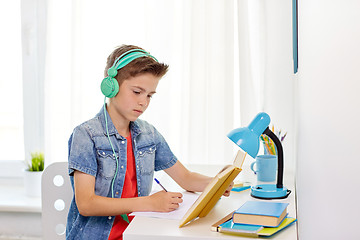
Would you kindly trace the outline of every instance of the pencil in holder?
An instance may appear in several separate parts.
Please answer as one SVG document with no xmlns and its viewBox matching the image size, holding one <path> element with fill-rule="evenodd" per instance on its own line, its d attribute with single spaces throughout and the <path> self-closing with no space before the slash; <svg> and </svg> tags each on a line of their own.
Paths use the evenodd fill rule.
<svg viewBox="0 0 360 240">
<path fill-rule="evenodd" d="M 264 152 L 264 154 L 269 155 L 277 155 L 277 150 L 275 145 L 273 141 L 268 137 L 264 135 L 264 137 L 262 134 L 261 138 L 261 142 L 263 146 Z"/>
</svg>

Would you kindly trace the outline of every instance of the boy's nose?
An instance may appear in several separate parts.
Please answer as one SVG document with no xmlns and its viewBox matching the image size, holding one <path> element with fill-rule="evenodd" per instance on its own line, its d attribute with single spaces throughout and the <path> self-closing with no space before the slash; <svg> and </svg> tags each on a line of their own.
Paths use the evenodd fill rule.
<svg viewBox="0 0 360 240">
<path fill-rule="evenodd" d="M 147 100 L 146 99 L 142 99 L 139 103 L 140 106 L 146 107 L 148 104 Z"/>
</svg>

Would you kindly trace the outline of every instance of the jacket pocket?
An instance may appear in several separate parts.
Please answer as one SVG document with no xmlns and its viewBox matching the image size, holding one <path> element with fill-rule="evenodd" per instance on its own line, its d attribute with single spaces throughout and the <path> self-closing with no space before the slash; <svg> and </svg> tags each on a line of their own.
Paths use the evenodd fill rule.
<svg viewBox="0 0 360 240">
<path fill-rule="evenodd" d="M 155 155 L 156 149 L 156 145 L 152 145 L 148 146 L 139 148 L 137 152 L 139 164 L 140 164 L 140 170 L 141 174 L 150 174 L 154 172 Z"/>
<path fill-rule="evenodd" d="M 97 150 L 98 162 L 98 174 L 103 177 L 107 179 L 111 179 L 114 177 L 116 170 L 116 158 L 112 150 Z"/>
</svg>

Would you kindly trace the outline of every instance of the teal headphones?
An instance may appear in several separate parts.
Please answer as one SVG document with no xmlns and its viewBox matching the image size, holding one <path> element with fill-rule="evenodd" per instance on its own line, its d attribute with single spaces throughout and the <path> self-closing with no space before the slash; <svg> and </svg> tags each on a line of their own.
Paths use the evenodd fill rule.
<svg viewBox="0 0 360 240">
<path fill-rule="evenodd" d="M 119 89 L 119 85 L 115 77 L 117 74 L 119 69 L 121 69 L 134 60 L 141 57 L 149 57 L 153 58 L 157 63 L 159 61 L 158 60 L 147 52 L 141 49 L 134 49 L 126 52 L 120 56 L 116 59 L 115 60 L 112 66 L 108 69 L 107 74 L 108 72 L 108 77 L 104 78 L 101 84 L 101 90 L 105 97 L 111 98 L 115 96 L 118 93 Z"/>
</svg>

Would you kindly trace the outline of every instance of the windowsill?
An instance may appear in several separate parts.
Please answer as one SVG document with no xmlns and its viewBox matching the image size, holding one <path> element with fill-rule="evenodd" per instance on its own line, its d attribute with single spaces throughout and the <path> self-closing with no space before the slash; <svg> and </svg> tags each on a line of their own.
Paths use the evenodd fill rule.
<svg viewBox="0 0 360 240">
<path fill-rule="evenodd" d="M 41 213 L 41 197 L 30 197 L 26 196 L 25 192 L 22 178 L 0 178 L 0 212 L 18 212 L 37 213 Z"/>
</svg>

